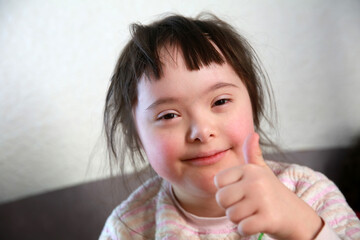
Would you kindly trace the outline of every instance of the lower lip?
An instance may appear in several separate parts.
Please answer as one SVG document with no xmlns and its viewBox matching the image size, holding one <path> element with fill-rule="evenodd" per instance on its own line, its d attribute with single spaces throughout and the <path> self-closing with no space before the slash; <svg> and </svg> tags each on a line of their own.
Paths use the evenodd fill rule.
<svg viewBox="0 0 360 240">
<path fill-rule="evenodd" d="M 212 165 L 220 161 L 224 156 L 228 150 L 224 150 L 226 151 L 222 151 L 215 154 L 207 157 L 203 157 L 186 160 L 186 162 L 187 162 L 193 165 L 198 166 L 203 166 Z"/>
</svg>

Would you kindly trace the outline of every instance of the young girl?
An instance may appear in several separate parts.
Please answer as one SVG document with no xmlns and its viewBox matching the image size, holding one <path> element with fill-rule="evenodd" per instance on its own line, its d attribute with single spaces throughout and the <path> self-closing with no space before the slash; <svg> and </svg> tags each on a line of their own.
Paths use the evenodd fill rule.
<svg viewBox="0 0 360 240">
<path fill-rule="evenodd" d="M 173 15 L 148 25 L 132 25 L 132 38 L 123 50 L 116 66 L 107 97 L 104 117 L 106 132 L 110 150 L 118 161 L 123 161 L 124 145 L 120 145 L 121 130 L 131 160 L 143 159 L 143 151 L 152 168 L 158 175 L 145 183 L 116 208 L 108 219 L 99 239 L 303 239 L 360 239 L 360 223 L 336 186 L 323 175 L 304 167 L 264 160 L 259 145 L 260 122 L 264 114 L 264 90 L 261 82 L 263 75 L 250 45 L 229 25 L 214 16 L 201 17 L 194 19 Z"/>
</svg>

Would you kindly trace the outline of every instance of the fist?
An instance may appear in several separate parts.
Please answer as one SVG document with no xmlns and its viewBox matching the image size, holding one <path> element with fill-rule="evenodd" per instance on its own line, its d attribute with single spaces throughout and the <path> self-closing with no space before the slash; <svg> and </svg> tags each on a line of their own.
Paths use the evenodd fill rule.
<svg viewBox="0 0 360 240">
<path fill-rule="evenodd" d="M 262 232 L 266 233 L 277 239 L 313 239 L 322 227 L 322 222 L 313 209 L 300 199 L 280 182 L 264 161 L 261 150 L 259 146 L 259 136 L 255 133 L 251 133 L 247 138 L 244 144 L 243 149 L 245 164 L 221 171 L 214 178 L 214 183 L 218 190 L 216 194 L 216 200 L 219 206 L 225 209 L 226 215 L 231 221 L 238 225 L 238 230 L 241 235 L 251 235 Z"/>
</svg>

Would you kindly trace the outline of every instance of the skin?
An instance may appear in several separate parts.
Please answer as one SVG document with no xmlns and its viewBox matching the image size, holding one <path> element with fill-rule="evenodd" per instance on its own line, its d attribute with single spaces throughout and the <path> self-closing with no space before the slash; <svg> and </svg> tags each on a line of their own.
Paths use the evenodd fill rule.
<svg viewBox="0 0 360 240">
<path fill-rule="evenodd" d="M 186 67 L 181 53 L 174 49 L 161 50 L 160 55 L 164 64 L 162 79 L 150 81 L 144 77 L 139 82 L 137 103 L 133 111 L 134 117 L 141 143 L 151 165 L 159 175 L 171 183 L 176 197 L 184 209 L 198 216 L 215 217 L 227 215 L 229 219 L 238 225 L 240 234 L 247 235 L 264 232 L 280 239 L 310 239 L 317 234 L 322 225 L 321 220 L 309 206 L 299 199 L 280 182 L 264 162 L 258 142 L 258 135 L 254 133 L 253 119 L 250 99 L 246 88 L 241 80 L 228 63 L 222 65 L 212 64 L 197 71 L 189 71 Z"/>
<path fill-rule="evenodd" d="M 184 209 L 197 215 L 211 217 L 224 216 L 226 211 L 218 205 L 214 196 L 217 190 L 213 180 L 215 175 L 220 171 L 236 166 L 244 162 L 242 150 L 242 146 L 248 134 L 254 131 L 252 112 L 250 99 L 246 88 L 238 76 L 228 64 L 219 65 L 213 64 L 198 71 L 191 71 L 187 70 L 181 54 L 173 49 L 173 51 L 162 51 L 161 55 L 165 64 L 163 68 L 164 73 L 162 79 L 150 81 L 144 78 L 138 84 L 138 101 L 134 111 L 136 125 L 141 142 L 150 163 L 156 172 L 171 183 L 175 194 Z M 213 157 L 205 158 L 198 157 L 210 155 Z M 214 160 L 215 162 L 206 164 Z"/>
<path fill-rule="evenodd" d="M 226 210 L 226 214 L 231 221 L 238 224 L 238 230 L 241 235 L 250 235 L 262 232 L 266 233 L 276 239 L 314 239 L 323 226 L 323 222 L 313 209 L 300 199 L 280 182 L 265 162 L 259 144 L 259 135 L 253 132 L 248 138 L 244 145 L 244 153 L 247 164 L 237 166 L 223 171 L 217 174 L 214 180 L 215 184 L 218 188 L 216 196 L 217 202 Z"/>
</svg>

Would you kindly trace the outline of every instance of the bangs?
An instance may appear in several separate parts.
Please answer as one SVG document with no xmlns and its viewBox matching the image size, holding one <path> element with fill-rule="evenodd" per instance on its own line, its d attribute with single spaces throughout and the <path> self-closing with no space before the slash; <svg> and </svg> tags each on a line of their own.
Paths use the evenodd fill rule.
<svg viewBox="0 0 360 240">
<path fill-rule="evenodd" d="M 121 77 L 122 94 L 126 94 L 129 110 L 136 104 L 137 98 L 137 85 L 143 77 L 150 81 L 160 79 L 163 75 L 163 69 L 165 65 L 164 52 L 176 63 L 176 54 L 182 54 L 183 59 L 186 67 L 189 71 L 198 70 L 202 67 L 206 67 L 213 63 L 221 65 L 226 61 L 234 70 L 244 84 L 249 93 L 252 104 L 255 126 L 259 126 L 260 122 L 260 118 L 263 114 L 264 99 L 263 90 L 261 83 L 261 78 L 266 79 L 259 61 L 254 50 L 244 37 L 243 37 L 230 25 L 211 14 L 201 14 L 196 18 L 188 18 L 177 15 L 173 15 L 148 25 L 134 24 L 130 25 L 131 38 L 119 59 L 115 77 Z M 116 76 L 116 74 L 122 74 L 122 76 Z"/>
<path fill-rule="evenodd" d="M 222 64 L 225 62 L 223 55 L 212 40 L 212 38 L 209 33 L 203 30 L 195 21 L 191 21 L 188 19 L 171 16 L 166 19 L 166 21 L 156 22 L 145 27 L 138 24 L 132 24 L 131 29 L 133 39 L 132 39 L 138 54 L 134 64 L 137 66 L 137 76 L 147 75 L 157 79 L 162 78 L 164 62 L 161 61 L 160 51 L 164 49 L 173 59 L 173 55 L 169 51 L 173 49 L 177 52 L 181 52 L 188 70 L 199 70 L 201 67 L 210 65 L 211 63 Z"/>
</svg>

